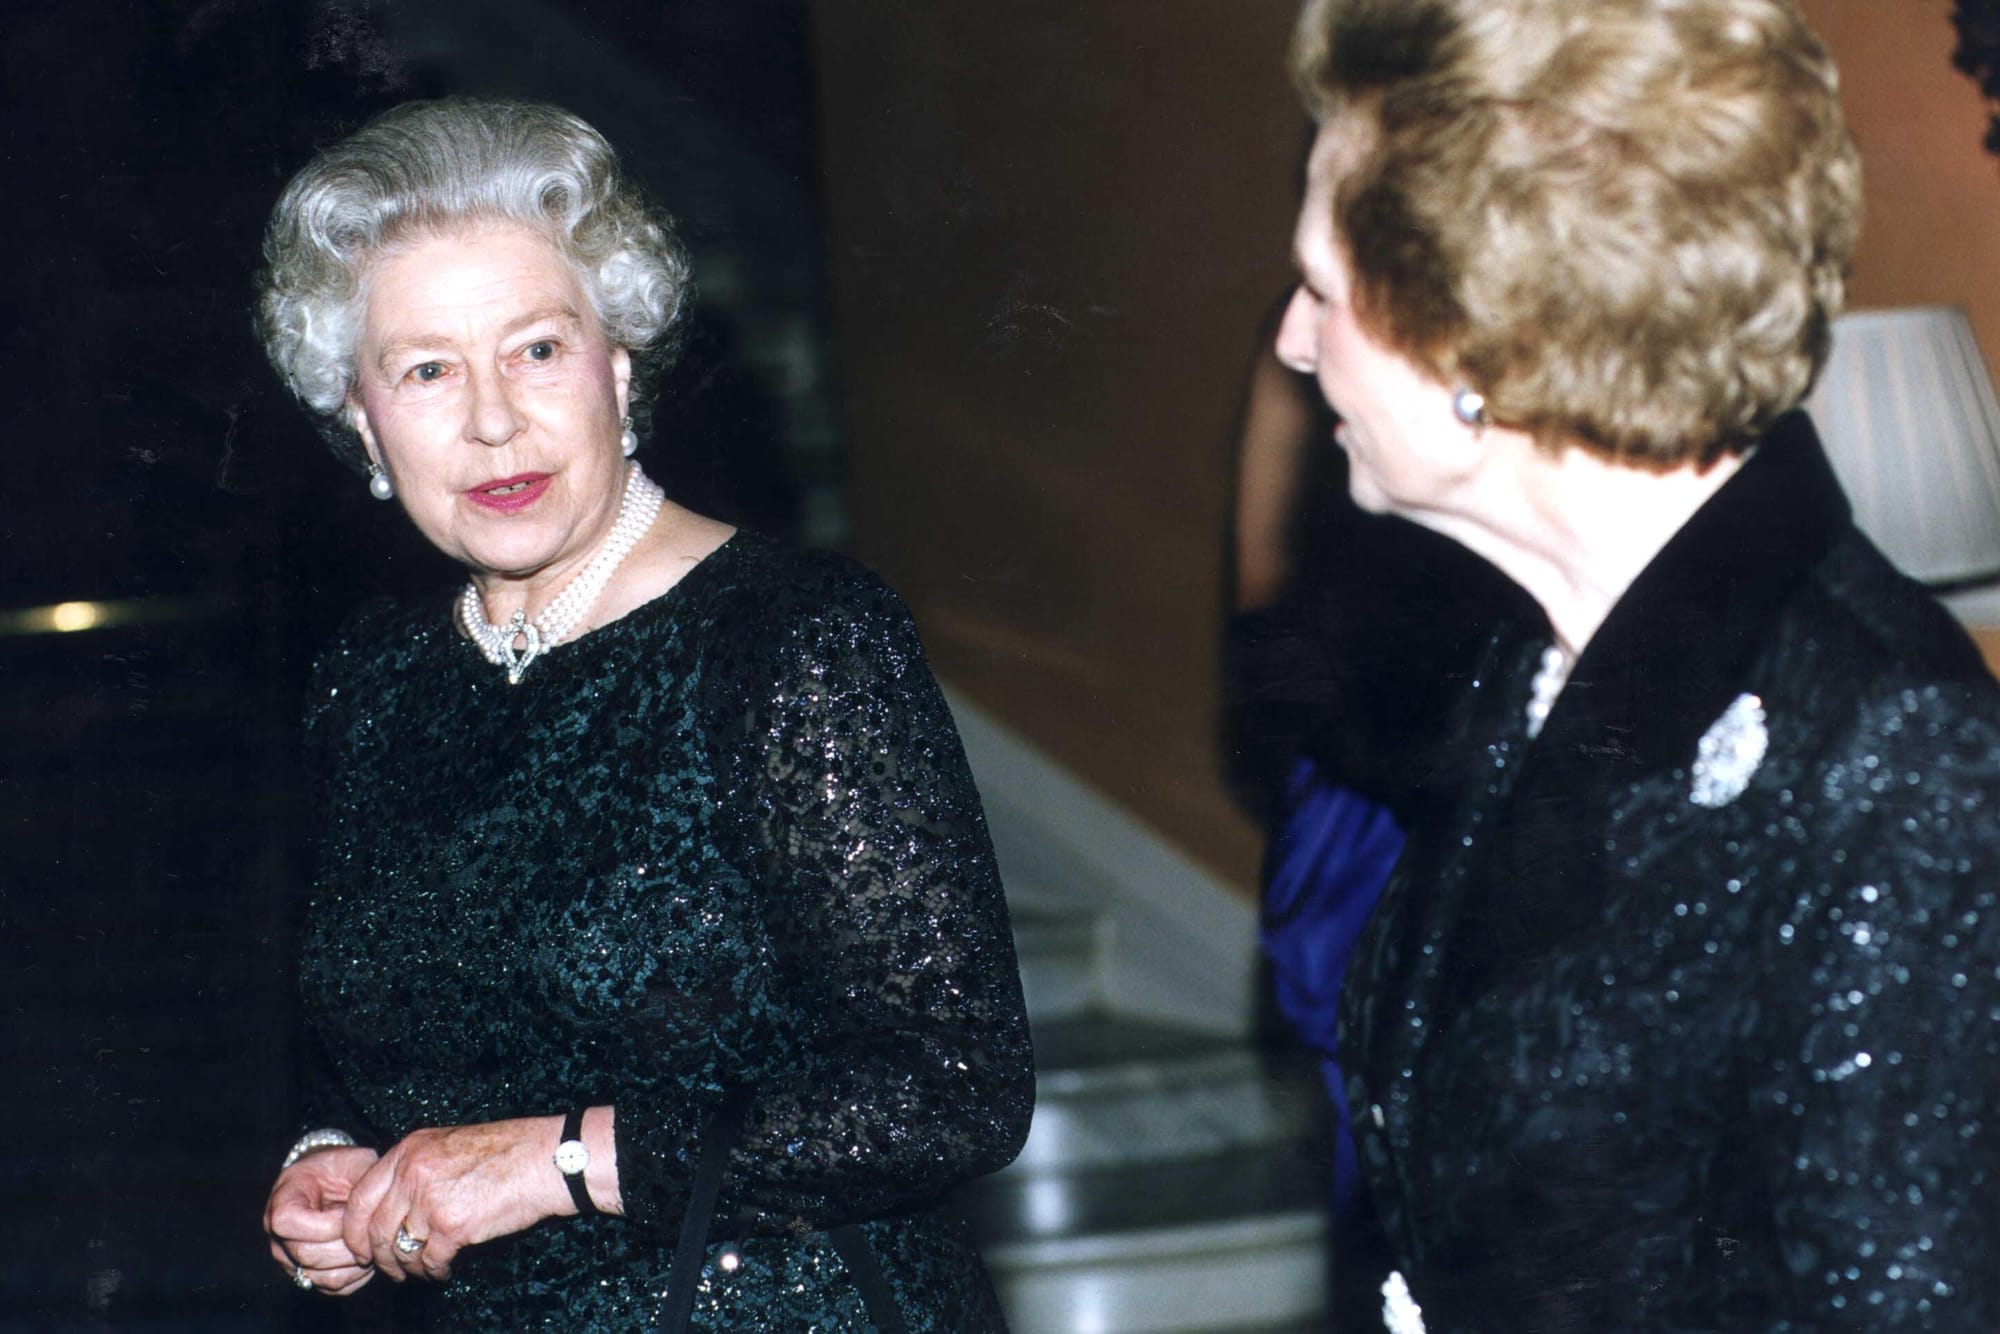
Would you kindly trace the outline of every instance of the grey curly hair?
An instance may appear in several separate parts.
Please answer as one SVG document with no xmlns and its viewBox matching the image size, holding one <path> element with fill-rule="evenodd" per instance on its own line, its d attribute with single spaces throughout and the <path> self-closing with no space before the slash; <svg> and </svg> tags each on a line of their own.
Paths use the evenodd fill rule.
<svg viewBox="0 0 2000 1334">
<path fill-rule="evenodd" d="M 670 359 L 681 318 L 692 297 L 689 264 L 668 217 L 622 177 L 615 153 L 600 133 L 574 114 L 550 105 L 497 99 L 455 98 L 399 105 L 320 153 L 289 183 L 266 227 L 259 278 L 256 329 L 273 367 L 310 411 L 338 457 L 360 470 L 367 462 L 343 408 L 354 383 L 356 345 L 365 308 L 369 265 L 385 248 L 409 238 L 488 220 L 516 221 L 546 234 L 569 261 L 607 339 L 632 354 L 632 414 L 643 423 L 649 390 Z"/>
</svg>

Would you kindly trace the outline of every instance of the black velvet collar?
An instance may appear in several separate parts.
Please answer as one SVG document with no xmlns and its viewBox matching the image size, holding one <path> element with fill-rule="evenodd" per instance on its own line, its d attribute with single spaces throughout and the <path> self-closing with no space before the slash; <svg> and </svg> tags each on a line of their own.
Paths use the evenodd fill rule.
<svg viewBox="0 0 2000 1334">
<path fill-rule="evenodd" d="M 1739 471 L 1690 519 L 1640 574 L 1587 645 L 1547 723 L 1536 749 L 1644 772 L 1684 765 L 1692 759 L 1699 738 L 1743 688 L 1744 674 L 1779 606 L 1852 523 L 1849 506 L 1803 411 L 1782 417 Z"/>
<path fill-rule="evenodd" d="M 1539 738 L 1528 745 L 1498 828 L 1469 873 L 1442 1001 L 1447 1011 L 1480 995 L 1496 973 L 1532 958 L 1539 949 L 1596 919 L 1607 884 L 1595 870 L 1608 811 L 1634 783 L 1691 765 L 1701 736 L 1748 685 L 1747 675 L 1784 601 L 1851 525 L 1849 508 L 1806 417 L 1799 412 L 1782 419 L 1738 472 L 1684 525 L 1628 589 L 1585 649 Z M 1502 730 L 1523 736 L 1523 708 L 1536 651 L 1528 650 L 1492 702 Z"/>
</svg>

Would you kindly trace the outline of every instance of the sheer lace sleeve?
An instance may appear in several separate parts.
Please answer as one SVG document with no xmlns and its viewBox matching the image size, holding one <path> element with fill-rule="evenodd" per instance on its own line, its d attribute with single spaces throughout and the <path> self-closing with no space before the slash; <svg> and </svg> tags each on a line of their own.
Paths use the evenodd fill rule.
<svg viewBox="0 0 2000 1334">
<path fill-rule="evenodd" d="M 777 981 L 806 1021 L 796 1061 L 755 1085 L 723 1186 L 723 1214 L 750 1231 L 823 1226 L 897 1211 L 1010 1161 L 1024 1139 L 1032 1102 L 1032 1062 L 1007 914 L 983 817 L 950 716 L 901 603 L 874 578 L 834 558 L 800 558 L 777 589 L 759 589 L 735 607 L 744 624 L 715 624 L 704 662 L 721 801 L 776 958 Z M 634 1224 L 675 1227 L 707 1106 L 618 1107 L 620 1184 Z"/>
</svg>

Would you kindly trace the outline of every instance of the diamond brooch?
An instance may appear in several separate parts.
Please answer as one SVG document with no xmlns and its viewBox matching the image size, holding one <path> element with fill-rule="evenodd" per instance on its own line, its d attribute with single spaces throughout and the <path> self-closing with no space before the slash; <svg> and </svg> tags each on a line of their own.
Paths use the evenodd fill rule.
<svg viewBox="0 0 2000 1334">
<path fill-rule="evenodd" d="M 1711 809 L 1726 806 L 1742 795 L 1766 755 L 1769 741 L 1765 713 L 1760 697 L 1749 692 L 1738 696 L 1700 738 L 1692 771 L 1690 800 L 1696 805 Z"/>
</svg>

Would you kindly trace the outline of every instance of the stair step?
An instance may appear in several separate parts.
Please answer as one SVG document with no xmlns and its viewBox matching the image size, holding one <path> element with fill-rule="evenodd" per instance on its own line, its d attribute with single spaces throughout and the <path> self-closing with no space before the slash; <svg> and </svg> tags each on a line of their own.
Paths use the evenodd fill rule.
<svg viewBox="0 0 2000 1334">
<path fill-rule="evenodd" d="M 1025 1331 L 1187 1334 L 1296 1334 L 1325 1328 L 1328 1286 L 1326 1193 L 1330 1178 L 1322 1094 L 1315 1072 L 1299 1058 L 1264 1052 L 1241 1038 L 1109 1011 L 1104 969 L 1109 922 L 1046 895 L 1016 893 L 1012 899 L 1015 935 L 1037 1060 L 1037 1109 L 1024 1150 L 1011 1167 L 970 1187 L 961 1198 L 1012 1326 Z"/>
<path fill-rule="evenodd" d="M 1039 1257 L 1037 1262 L 1086 1253 L 1099 1244 L 1148 1247 L 1147 1235 L 1250 1221 L 1273 1214 L 1323 1219 L 1330 1171 L 1324 1151 L 1299 1144 L 1192 1159 L 1061 1174 L 1008 1170 L 970 1185 L 964 1195 L 964 1206 L 985 1247 Z"/>
<path fill-rule="evenodd" d="M 1033 1022 L 1063 1018 L 1086 1012 L 1097 1001 L 1099 960 L 1101 956 L 1098 921 L 1093 915 L 1051 907 L 1015 897 L 1011 903 L 1012 923 L 1026 1007 Z"/>
<path fill-rule="evenodd" d="M 1026 1146 L 1009 1173 L 1069 1172 L 1196 1158 L 1317 1139 L 1320 1101 L 1310 1072 L 1235 1040 L 1119 1016 L 1089 1013 L 1034 1025 L 1037 1060 L 1037 1109 Z"/>
<path fill-rule="evenodd" d="M 1323 1315 L 1326 1302 L 1325 1164 L 1297 1150 L 1269 1149 L 1195 1161 L 1062 1175 L 1002 1173 L 968 1194 L 966 1208 L 1012 1324 L 1019 1329 L 1089 1332 L 1281 1329 L 1308 1325 Z"/>
</svg>

